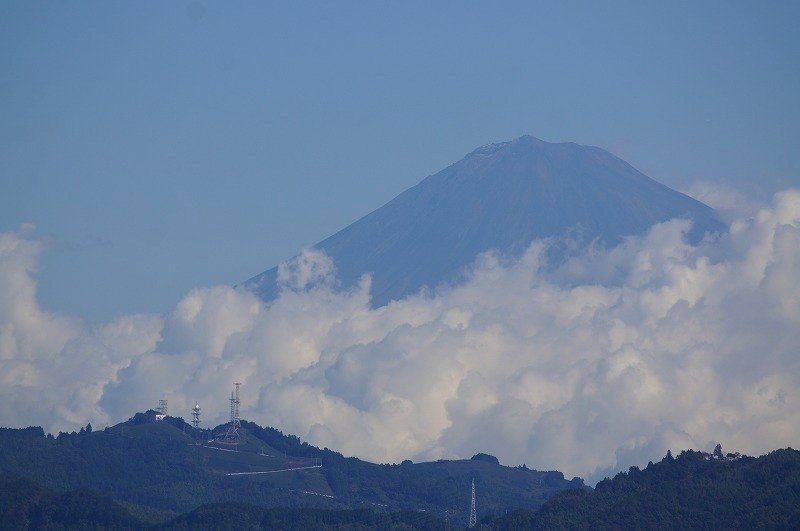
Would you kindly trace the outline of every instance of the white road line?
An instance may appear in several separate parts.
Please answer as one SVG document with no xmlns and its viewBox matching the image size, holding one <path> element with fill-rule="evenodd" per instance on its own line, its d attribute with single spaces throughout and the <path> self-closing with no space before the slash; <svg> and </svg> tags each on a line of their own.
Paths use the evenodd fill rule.
<svg viewBox="0 0 800 531">
<path fill-rule="evenodd" d="M 315 465 L 313 466 L 301 467 L 284 469 L 268 471 L 245 472 L 231 473 L 225 474 L 228 476 L 253 475 L 262 474 L 266 474 L 282 472 L 288 471 L 309 469 L 322 468 L 322 465 Z"/>
<path fill-rule="evenodd" d="M 238 453 L 239 451 L 237 450 L 221 448 L 203 445 L 202 447 L 206 448 L 219 450 L 222 451 L 234 452 Z"/>
<path fill-rule="evenodd" d="M 335 496 L 331 495 L 328 495 L 311 491 L 309 491 L 301 490 L 300 492 L 305 494 L 314 495 L 320 496 L 328 498 L 335 499 Z"/>
</svg>

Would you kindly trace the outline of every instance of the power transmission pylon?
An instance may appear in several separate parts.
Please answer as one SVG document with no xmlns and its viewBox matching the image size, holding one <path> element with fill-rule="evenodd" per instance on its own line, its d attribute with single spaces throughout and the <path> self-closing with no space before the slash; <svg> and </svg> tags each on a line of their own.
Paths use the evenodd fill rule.
<svg viewBox="0 0 800 531">
<path fill-rule="evenodd" d="M 476 495 L 474 478 L 473 477 L 471 488 L 471 504 L 469 522 L 468 528 L 474 528 L 477 522 L 476 511 Z"/>
</svg>

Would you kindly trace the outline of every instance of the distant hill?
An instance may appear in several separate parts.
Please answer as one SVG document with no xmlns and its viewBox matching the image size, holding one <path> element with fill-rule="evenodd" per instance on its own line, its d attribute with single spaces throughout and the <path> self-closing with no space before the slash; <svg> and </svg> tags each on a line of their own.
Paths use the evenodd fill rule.
<svg viewBox="0 0 800 531">
<path fill-rule="evenodd" d="M 60 493 L 44 488 L 29 480 L 0 476 L 0 529 L 8 530 L 15 529 L 130 529 L 143 528 L 145 524 L 130 514 L 127 510 L 117 503 L 92 491 L 82 490 Z"/>
<path fill-rule="evenodd" d="M 60 493 L 44 488 L 29 480 L 0 477 L 0 529 L 84 529 L 101 530 L 134 529 L 149 530 L 246 529 L 282 529 L 286 530 L 376 528 L 393 529 L 445 529 L 445 521 L 432 514 L 419 511 L 379 512 L 370 509 L 342 510 L 303 508 L 270 508 L 238 503 L 204 505 L 188 513 L 155 521 L 135 515 L 143 511 L 116 502 L 98 493 L 86 489 Z"/>
<path fill-rule="evenodd" d="M 265 529 L 296 530 L 300 531 L 328 529 L 335 530 L 376 529 L 413 530 L 444 530 L 448 528 L 445 521 L 433 514 L 420 511 L 377 512 L 369 509 L 355 510 L 340 510 L 301 508 L 266 508 L 240 504 L 217 504 L 204 506 L 164 524 L 162 528 L 166 530 L 227 529 Z"/>
<path fill-rule="evenodd" d="M 478 454 L 471 460 L 377 465 L 309 445 L 274 429 L 243 421 L 244 442 L 235 448 L 211 441 L 211 430 L 193 431 L 183 420 L 170 417 L 160 422 L 148 421 L 148 414 L 138 414 L 130 421 L 105 430 L 47 436 L 41 428 L 0 429 L 0 529 L 213 529 L 224 528 L 303 529 L 426 529 L 463 528 L 466 524 L 471 479 L 477 484 L 478 513 L 483 529 L 650 529 L 655 528 L 800 529 L 800 452 L 792 449 L 779 450 L 758 458 L 687 451 L 641 469 L 635 468 L 599 483 L 593 491 L 577 479 L 566 481 L 562 474 L 501 466 L 490 455 Z M 286 470 L 319 461 L 323 467 Z"/>
<path fill-rule="evenodd" d="M 594 491 L 572 490 L 554 496 L 537 511 L 521 510 L 494 520 L 488 518 L 483 522 L 495 529 L 682 529 L 800 529 L 800 452 L 790 448 L 776 451 L 758 458 L 746 457 L 727 459 L 715 459 L 701 452 L 686 451 L 674 459 L 670 456 L 658 463 L 648 465 L 643 471 L 633 466 L 629 471 L 598 483 Z"/>
<path fill-rule="evenodd" d="M 424 286 L 434 288 L 441 283 L 458 281 L 465 267 L 472 263 L 479 253 L 494 249 L 511 256 L 519 254 L 536 238 L 568 237 L 580 245 L 596 240 L 614 246 L 625 236 L 642 234 L 654 224 L 674 218 L 689 218 L 695 223 L 689 237 L 696 242 L 706 233 L 725 230 L 711 208 L 651 179 L 622 160 L 599 148 L 567 143 L 549 143 L 524 135 L 514 141 L 482 146 L 447 168 L 427 178 L 381 207 L 314 246 L 332 257 L 344 286 L 353 285 L 363 273 L 373 273 L 372 293 L 374 306 L 379 306 L 417 291 Z M 277 295 L 277 267 L 249 279 L 244 285 L 270 301 Z M 550 256 L 558 261 L 566 255 L 568 245 L 556 245 Z"/>
<path fill-rule="evenodd" d="M 263 428 L 246 420 L 242 422 L 243 444 L 234 446 L 212 442 L 211 431 L 194 430 L 181 419 L 169 417 L 156 422 L 153 415 L 141 412 L 125 423 L 100 431 L 84 429 L 77 433 L 47 436 L 41 428 L 0 429 L 0 477 L 24 478 L 59 493 L 85 489 L 100 492 L 116 501 L 136 505 L 136 514 L 141 516 L 147 509 L 185 513 L 205 504 L 244 503 L 262 507 L 311 507 L 321 509 L 367 509 L 383 512 L 422 510 L 441 517 L 448 510 L 456 512 L 452 521 L 465 518 L 465 509 L 469 506 L 470 482 L 473 478 L 480 487 L 482 511 L 504 512 L 522 507 L 536 508 L 560 490 L 585 487 L 580 479 L 566 480 L 560 472 L 542 472 L 520 467 L 510 467 L 486 460 L 439 461 L 427 463 L 375 464 L 348 457 L 331 450 L 317 448 L 272 428 Z"/>
</svg>

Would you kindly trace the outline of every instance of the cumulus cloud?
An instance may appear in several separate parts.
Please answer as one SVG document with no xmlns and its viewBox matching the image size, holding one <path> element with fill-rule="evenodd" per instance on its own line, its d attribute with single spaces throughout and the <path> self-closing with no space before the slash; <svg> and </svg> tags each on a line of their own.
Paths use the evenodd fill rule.
<svg viewBox="0 0 800 531">
<path fill-rule="evenodd" d="M 297 434 L 315 444 L 381 462 L 468 457 L 481 450 L 497 455 L 502 462 L 561 471 L 595 480 L 616 470 L 663 456 L 667 449 L 705 448 L 719 440 L 726 447 L 754 454 L 800 442 L 800 191 L 778 193 L 771 205 L 731 223 L 728 234 L 692 247 L 685 239 L 690 223 L 673 219 L 610 250 L 590 248 L 556 269 L 545 266 L 547 243 L 535 242 L 518 261 L 488 253 L 478 257 L 465 283 L 413 296 L 376 309 L 369 308 L 370 277 L 351 290 L 338 290 L 332 260 L 318 251 L 307 251 L 278 271 L 285 288 L 277 299 L 267 305 L 247 291 L 222 286 L 193 290 L 166 316 L 127 316 L 96 330 L 73 318 L 49 314 L 36 304 L 33 274 L 41 244 L 20 233 L 0 235 L 0 412 L 4 424 L 44 423 L 50 430 L 119 421 L 167 397 L 173 413 L 186 412 L 199 399 L 207 421 L 224 422 L 231 382 L 242 381 L 243 417 Z M 27 390 L 44 395 L 33 405 L 22 399 Z"/>
<path fill-rule="evenodd" d="M 712 207 L 728 222 L 739 218 L 752 216 L 760 210 L 764 205 L 752 197 L 749 197 L 735 188 L 720 182 L 698 181 L 692 184 L 684 193 Z"/>
<path fill-rule="evenodd" d="M 306 248 L 301 251 L 298 256 L 291 260 L 280 264 L 277 271 L 277 282 L 282 289 L 302 290 L 316 286 L 330 286 L 335 280 L 335 268 L 332 259 L 322 251 L 310 248 Z"/>
<path fill-rule="evenodd" d="M 24 425 L 40 423 L 50 427 L 83 425 L 89 420 L 96 423 L 109 422 L 109 416 L 99 405 L 106 384 L 114 380 L 118 371 L 129 364 L 132 359 L 154 349 L 160 338 L 161 317 L 134 315 L 120 318 L 98 329 L 90 330 L 80 319 L 48 313 L 40 308 L 36 300 L 36 283 L 33 276 L 42 247 L 41 243 L 27 238 L 32 234 L 33 227 L 26 223 L 19 233 L 0 233 L 0 419 L 4 425 Z"/>
</svg>

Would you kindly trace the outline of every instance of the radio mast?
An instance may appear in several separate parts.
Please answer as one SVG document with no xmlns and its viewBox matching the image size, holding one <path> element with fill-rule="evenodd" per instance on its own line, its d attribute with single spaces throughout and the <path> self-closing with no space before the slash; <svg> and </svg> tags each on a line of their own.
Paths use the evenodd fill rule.
<svg viewBox="0 0 800 531">
<path fill-rule="evenodd" d="M 239 396 L 240 382 L 234 383 L 235 389 L 231 392 L 230 405 L 230 410 L 231 416 L 230 425 L 227 431 L 221 441 L 227 444 L 231 444 L 238 445 L 240 442 L 240 436 L 239 429 L 241 426 L 239 412 L 240 400 Z"/>
</svg>

